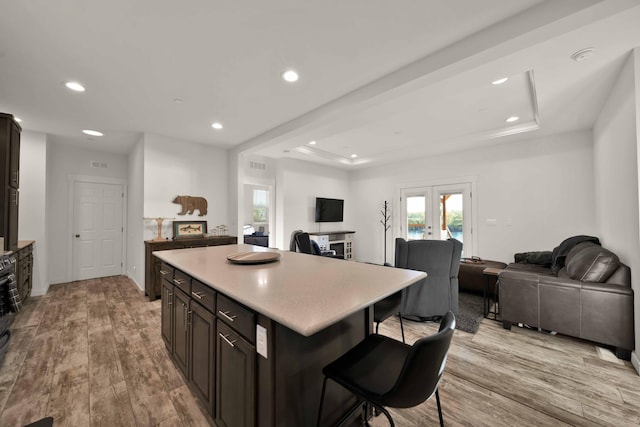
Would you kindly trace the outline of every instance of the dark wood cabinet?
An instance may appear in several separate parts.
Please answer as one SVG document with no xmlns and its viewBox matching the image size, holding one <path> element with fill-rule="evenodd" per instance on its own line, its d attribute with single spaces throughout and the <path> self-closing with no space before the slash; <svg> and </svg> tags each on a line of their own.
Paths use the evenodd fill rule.
<svg viewBox="0 0 640 427">
<path fill-rule="evenodd" d="M 17 245 L 16 256 L 17 263 L 16 270 L 17 288 L 22 302 L 26 301 L 31 295 L 33 279 L 33 249 L 34 241 L 19 241 Z"/>
<path fill-rule="evenodd" d="M 175 286 L 174 288 L 173 315 L 173 355 L 176 363 L 186 377 L 189 378 L 189 357 L 190 353 L 189 344 L 189 326 L 190 298 Z"/>
<path fill-rule="evenodd" d="M 209 413 L 213 417 L 215 409 L 215 356 L 216 318 L 214 314 L 216 305 L 216 291 L 166 264 L 161 263 L 160 269 L 161 283 L 161 334 L 166 346 L 176 365 L 182 372 L 193 390 Z"/>
<path fill-rule="evenodd" d="M 216 349 L 216 401 L 215 422 L 220 427 L 251 427 L 255 425 L 255 404 L 256 382 L 255 370 L 256 362 L 256 354 L 255 347 L 247 342 L 236 332 L 219 319 Z"/>
<path fill-rule="evenodd" d="M 4 237 L 4 246 L 0 249 L 13 251 L 17 249 L 18 243 L 18 220 L 19 186 L 20 144 L 20 138 L 21 128 L 15 121 L 12 115 L 8 114 L 0 113 L 0 237 Z"/>
<path fill-rule="evenodd" d="M 5 240 L 5 245 L 12 250 L 18 249 L 18 232 L 19 198 L 19 190 L 9 186 L 7 190 L 9 196 L 7 214 L 8 229 Z"/>
<path fill-rule="evenodd" d="M 160 261 L 152 255 L 154 251 L 159 251 L 199 247 L 224 245 L 237 243 L 237 238 L 234 236 L 212 236 L 214 237 L 191 238 L 187 238 L 180 240 L 145 241 L 145 293 L 149 298 L 152 301 L 160 296 L 161 288 Z"/>
<path fill-rule="evenodd" d="M 215 381 L 216 319 L 214 315 L 194 300 L 192 298 L 191 305 L 191 346 L 190 350 L 191 382 L 196 393 L 210 414 L 214 415 L 215 398 Z"/>
<path fill-rule="evenodd" d="M 172 308 L 173 304 L 174 286 L 169 280 L 162 280 L 161 315 L 161 334 L 167 348 L 171 351 L 173 348 L 173 310 Z"/>
</svg>

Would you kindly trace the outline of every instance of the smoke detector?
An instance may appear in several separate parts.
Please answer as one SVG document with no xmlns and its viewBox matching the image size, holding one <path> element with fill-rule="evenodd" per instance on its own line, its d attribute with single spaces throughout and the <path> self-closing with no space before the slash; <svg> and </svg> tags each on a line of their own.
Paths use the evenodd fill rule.
<svg viewBox="0 0 640 427">
<path fill-rule="evenodd" d="M 594 48 L 592 47 L 588 47 L 590 48 L 585 48 L 577 51 L 572 54 L 571 55 L 571 59 L 572 59 L 577 62 L 579 62 L 589 58 L 594 52 Z"/>
</svg>

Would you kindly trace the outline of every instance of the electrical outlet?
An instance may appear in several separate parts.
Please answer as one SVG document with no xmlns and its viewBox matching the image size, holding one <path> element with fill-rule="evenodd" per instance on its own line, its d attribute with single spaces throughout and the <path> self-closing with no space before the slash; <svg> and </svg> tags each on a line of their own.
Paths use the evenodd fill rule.
<svg viewBox="0 0 640 427">
<path fill-rule="evenodd" d="M 267 345 L 267 332 L 265 328 L 258 324 L 256 327 L 256 349 L 257 353 L 261 355 L 266 359 L 268 358 Z"/>
</svg>

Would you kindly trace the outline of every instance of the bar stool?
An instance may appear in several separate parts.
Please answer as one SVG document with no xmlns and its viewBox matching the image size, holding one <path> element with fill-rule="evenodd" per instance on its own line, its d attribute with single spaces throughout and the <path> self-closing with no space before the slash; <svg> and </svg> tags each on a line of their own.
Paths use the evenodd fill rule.
<svg viewBox="0 0 640 427">
<path fill-rule="evenodd" d="M 349 419 L 364 403 L 365 417 L 368 413 L 368 404 L 372 405 L 386 416 L 392 427 L 395 425 L 391 416 L 385 407 L 402 408 L 413 407 L 420 404 L 435 394 L 437 403 L 440 426 L 444 425 L 438 390 L 438 385 L 445 368 L 446 360 L 456 321 L 453 313 L 448 311 L 442 319 L 438 333 L 421 338 L 411 346 L 381 335 L 372 334 L 323 369 L 324 378 L 317 423 L 320 426 L 327 380 L 331 379 L 353 393 L 359 400 L 358 404 L 338 422 L 338 427 Z"/>
</svg>

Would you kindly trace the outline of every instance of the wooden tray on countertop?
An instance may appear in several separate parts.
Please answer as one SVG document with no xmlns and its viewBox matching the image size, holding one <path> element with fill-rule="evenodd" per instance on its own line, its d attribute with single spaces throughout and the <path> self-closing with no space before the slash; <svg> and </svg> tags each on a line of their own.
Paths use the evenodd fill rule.
<svg viewBox="0 0 640 427">
<path fill-rule="evenodd" d="M 276 261 L 280 259 L 280 253 L 276 252 L 238 252 L 227 256 L 228 261 L 235 264 L 260 264 L 272 262 Z"/>
</svg>

